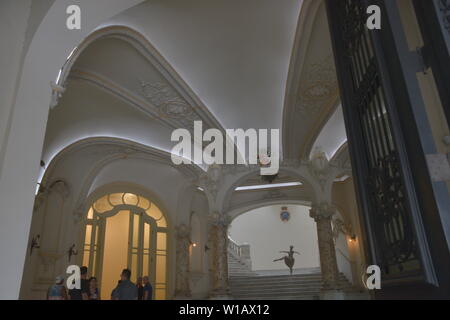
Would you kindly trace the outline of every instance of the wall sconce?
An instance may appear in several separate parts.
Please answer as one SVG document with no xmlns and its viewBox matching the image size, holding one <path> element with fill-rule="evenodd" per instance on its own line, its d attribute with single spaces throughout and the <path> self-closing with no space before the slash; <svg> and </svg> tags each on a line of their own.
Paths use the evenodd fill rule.
<svg viewBox="0 0 450 320">
<path fill-rule="evenodd" d="M 197 243 L 190 241 L 190 246 L 193 247 L 197 247 Z"/>
<path fill-rule="evenodd" d="M 356 242 L 357 237 L 356 236 L 354 233 L 353 235 L 349 236 L 349 241 L 352 242 Z"/>
</svg>

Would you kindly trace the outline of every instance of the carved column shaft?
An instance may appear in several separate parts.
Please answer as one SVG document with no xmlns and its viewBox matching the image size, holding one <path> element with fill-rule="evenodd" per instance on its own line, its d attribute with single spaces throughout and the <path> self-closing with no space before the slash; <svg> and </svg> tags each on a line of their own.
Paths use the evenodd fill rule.
<svg viewBox="0 0 450 320">
<path fill-rule="evenodd" d="M 335 248 L 334 244 L 331 220 L 332 216 L 335 212 L 333 208 L 326 204 L 322 204 L 317 206 L 314 204 L 310 211 L 310 216 L 316 221 L 317 225 L 318 242 L 319 248 L 320 261 L 324 290 L 334 290 L 339 289 L 338 278 L 339 273 L 337 263 Z"/>
<path fill-rule="evenodd" d="M 190 271 L 189 250 L 191 241 L 190 240 L 190 231 L 188 227 L 184 224 L 177 227 L 177 236 L 176 259 L 177 257 L 176 266 L 176 285 L 175 296 L 180 297 L 191 297 L 190 282 Z"/>
<path fill-rule="evenodd" d="M 228 261 L 227 256 L 228 238 L 227 233 L 229 222 L 226 216 L 216 213 L 211 216 L 211 224 L 209 234 L 209 238 L 211 257 L 212 289 L 212 296 L 224 295 L 228 295 L 229 290 L 228 281 Z"/>
</svg>

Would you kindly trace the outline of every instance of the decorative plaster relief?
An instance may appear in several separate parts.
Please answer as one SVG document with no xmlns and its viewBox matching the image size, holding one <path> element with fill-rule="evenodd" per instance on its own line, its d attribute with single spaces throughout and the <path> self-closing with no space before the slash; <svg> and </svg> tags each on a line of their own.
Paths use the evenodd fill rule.
<svg viewBox="0 0 450 320">
<path fill-rule="evenodd" d="M 193 122 L 201 120 L 201 117 L 196 113 L 195 108 L 191 106 L 171 87 L 167 84 L 160 82 L 150 83 L 140 79 L 141 92 L 144 97 L 148 101 L 158 109 L 158 113 L 160 117 L 170 119 L 177 124 L 178 127 L 184 127 L 193 130 Z"/>
<path fill-rule="evenodd" d="M 320 112 L 325 103 L 330 99 L 338 88 L 336 76 L 336 71 L 334 65 L 333 58 L 331 55 L 320 62 L 309 65 L 299 89 L 299 94 L 297 102 L 297 107 L 300 116 L 309 115 L 314 115 Z"/>
</svg>

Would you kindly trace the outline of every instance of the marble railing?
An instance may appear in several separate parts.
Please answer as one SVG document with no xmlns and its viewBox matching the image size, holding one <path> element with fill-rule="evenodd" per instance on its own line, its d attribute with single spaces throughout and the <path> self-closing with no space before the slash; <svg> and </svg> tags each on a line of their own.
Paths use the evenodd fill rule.
<svg viewBox="0 0 450 320">
<path fill-rule="evenodd" d="M 250 246 L 249 244 L 239 244 L 230 237 L 228 235 L 228 252 L 231 254 L 238 260 L 242 263 L 246 265 L 251 269 L 251 265 Z"/>
</svg>

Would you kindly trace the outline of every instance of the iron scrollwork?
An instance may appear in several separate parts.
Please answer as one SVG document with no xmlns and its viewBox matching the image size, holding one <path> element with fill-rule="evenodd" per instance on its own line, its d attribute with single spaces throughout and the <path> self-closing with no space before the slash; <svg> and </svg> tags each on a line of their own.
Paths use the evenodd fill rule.
<svg viewBox="0 0 450 320">
<path fill-rule="evenodd" d="M 341 24 L 340 37 L 342 37 L 345 62 L 351 83 L 345 84 L 352 87 L 351 107 L 351 113 L 361 129 L 364 143 L 362 147 L 363 157 L 367 170 L 365 174 L 368 182 L 366 186 L 370 205 L 370 216 L 374 227 L 372 231 L 375 237 L 378 255 L 378 263 L 386 275 L 393 275 L 406 269 L 416 268 L 416 264 L 409 262 L 418 261 L 417 246 L 412 223 L 409 217 L 410 208 L 406 194 L 397 147 L 394 141 L 390 117 L 385 104 L 385 94 L 381 83 L 379 66 L 375 54 L 375 48 L 370 33 L 365 26 L 367 15 L 363 0 L 343 0 L 338 8 Z"/>
<path fill-rule="evenodd" d="M 444 25 L 448 32 L 450 33 L 450 1 L 448 0 L 439 0 L 439 8 L 441 12 L 442 12 Z"/>
</svg>

